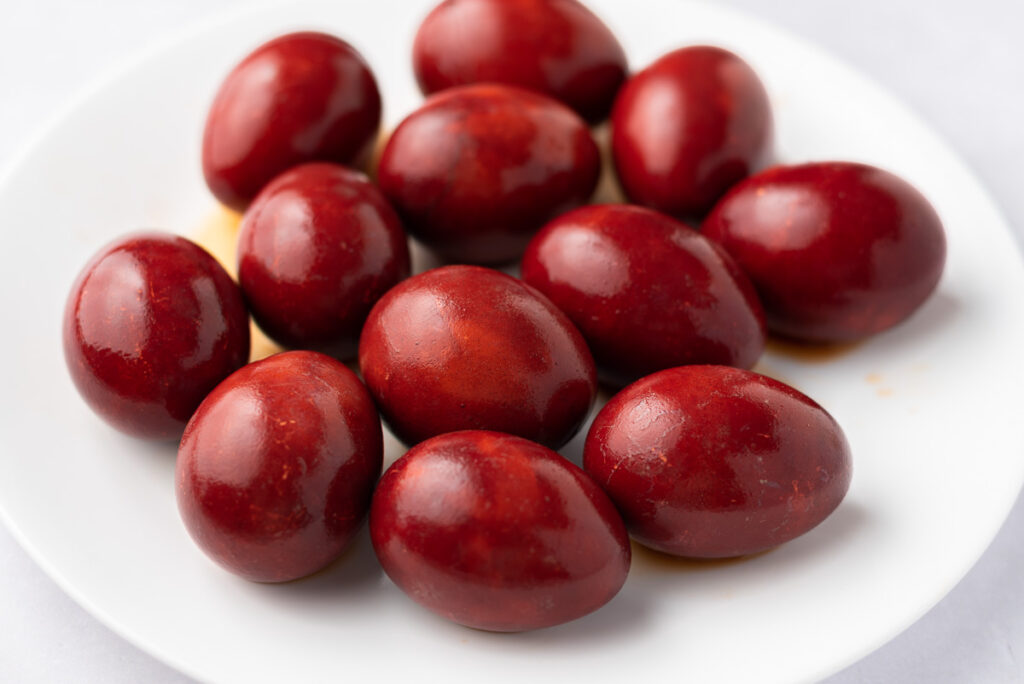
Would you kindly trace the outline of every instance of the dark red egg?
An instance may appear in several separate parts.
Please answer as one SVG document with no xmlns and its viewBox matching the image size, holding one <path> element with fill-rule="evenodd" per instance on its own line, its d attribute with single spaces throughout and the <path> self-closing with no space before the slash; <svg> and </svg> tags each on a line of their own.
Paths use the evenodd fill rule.
<svg viewBox="0 0 1024 684">
<path fill-rule="evenodd" d="M 402 216 L 406 228 L 414 237 L 449 261 L 498 264 L 519 258 L 531 236 L 549 219 L 590 199 L 600 175 L 600 155 L 585 123 L 574 112 L 555 100 L 526 90 L 498 85 L 476 85 L 450 89 L 431 97 L 397 127 L 383 151 L 378 168 L 378 184 Z"/>
<path fill-rule="evenodd" d="M 312 349 L 344 359 L 355 357 L 362 325 L 373 304 L 391 287 L 409 275 L 410 265 L 407 241 L 399 219 L 382 194 L 362 173 L 329 163 L 311 163 L 288 170 L 264 188 L 243 217 L 238 245 L 239 281 L 254 319 L 268 336 L 286 347 Z"/>
<path fill-rule="evenodd" d="M 810 342 L 847 342 L 861 339 L 897 325 L 917 310 L 936 288 L 944 266 L 947 245 L 941 221 L 929 202 L 908 183 L 883 169 L 840 161 L 771 168 L 738 185 L 717 205 L 701 227 L 704 234 L 722 244 L 748 274 L 762 298 L 770 331 L 787 337 Z"/>
<path fill-rule="evenodd" d="M 410 445 L 439 434 L 466 429 L 494 430 L 514 434 L 558 449 L 577 432 L 596 396 L 596 374 L 593 359 L 582 337 L 566 316 L 541 294 L 518 279 L 490 269 L 470 266 L 449 266 L 427 271 L 402 282 L 382 297 L 369 315 L 360 340 L 359 361 L 364 380 L 394 434 Z"/>
<path fill-rule="evenodd" d="M 249 318 L 238 286 L 212 256 L 188 239 L 165 233 L 138 233 L 122 237 L 102 248 L 84 267 L 71 289 L 63 316 L 63 344 L 65 359 L 74 384 L 91 409 L 113 427 L 133 437 L 157 440 L 177 440 L 194 411 L 210 390 L 247 361 L 250 349 Z"/>
<path fill-rule="evenodd" d="M 765 343 L 765 326 L 762 308 L 748 279 L 723 249 L 682 223 L 650 209 L 624 205 L 586 206 L 552 220 L 530 243 L 522 261 L 522 278 L 543 293 L 574 322 L 586 340 L 603 378 L 619 387 L 658 370 L 688 364 L 721 364 L 749 368 L 757 362 Z"/>
<path fill-rule="evenodd" d="M 208 114 L 203 137 L 202 158 L 204 176 L 212 193 L 225 205 L 241 211 L 271 179 L 291 167 L 309 161 L 319 160 L 358 165 L 367 160 L 380 124 L 381 102 L 375 79 L 361 55 L 346 42 L 324 33 L 302 32 L 280 36 L 258 47 L 231 71 L 220 86 Z"/>
<path fill-rule="evenodd" d="M 612 152 L 618 178 L 627 197 L 634 202 L 677 216 L 702 216 L 725 191 L 769 161 L 772 142 L 772 113 L 766 92 L 755 72 L 737 55 L 717 47 L 695 46 L 672 51 L 629 79 L 620 91 L 612 113 Z"/>
<path fill-rule="evenodd" d="M 437 436 L 415 447 L 397 461 L 381 479 L 374 496 L 370 516 L 371 539 L 384 571 L 407 595 L 431 611 L 465 626 L 494 631 L 520 631 L 557 625 L 584 616 L 609 602 L 622 587 L 630 566 L 631 554 L 627 532 L 611 501 L 582 470 L 545 447 L 511 435 L 485 431 L 464 431 Z"/>
<path fill-rule="evenodd" d="M 428 94 L 451 87 L 483 82 L 504 83 L 540 92 L 564 102 L 589 122 L 598 122 L 607 116 L 616 93 L 627 76 L 627 63 L 623 49 L 607 26 L 583 5 L 575 0 L 446 0 L 438 5 L 421 24 L 414 43 L 413 64 L 421 89 Z"/>
<path fill-rule="evenodd" d="M 632 384 L 613 397 L 597 416 L 585 441 L 584 468 L 612 498 L 634 539 L 652 548 L 683 557 L 722 558 L 756 553 L 792 540 L 817 526 L 837 508 L 847 492 L 851 476 L 850 451 L 841 428 L 821 406 L 788 385 L 749 371 L 721 366 L 688 366 L 661 371 Z"/>
<path fill-rule="evenodd" d="M 220 384 L 201 405 L 186 430 L 179 449 L 176 471 L 176 491 L 179 511 L 191 537 L 210 558 L 229 571 L 254 582 L 284 582 L 311 574 L 337 558 L 357 531 L 368 510 L 374 486 L 383 466 L 382 427 L 370 396 L 353 372 L 337 361 L 314 351 L 285 352 L 247 365 Z"/>
</svg>

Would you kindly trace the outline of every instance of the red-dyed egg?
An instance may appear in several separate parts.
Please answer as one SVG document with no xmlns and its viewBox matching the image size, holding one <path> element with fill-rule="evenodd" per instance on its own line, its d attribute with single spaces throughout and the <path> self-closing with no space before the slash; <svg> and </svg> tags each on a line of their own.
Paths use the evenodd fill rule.
<svg viewBox="0 0 1024 684">
<path fill-rule="evenodd" d="M 688 366 L 661 371 L 632 384 L 613 397 L 596 418 L 586 439 L 583 467 L 613 499 L 634 539 L 652 548 L 684 557 L 719 558 L 753 554 L 792 540 L 814 528 L 834 511 L 848 491 L 851 475 L 850 451 L 841 428 L 821 406 L 787 385 L 752 372 L 723 366 Z"/>
<path fill-rule="evenodd" d="M 258 47 L 231 71 L 220 86 L 208 114 L 203 137 L 202 158 L 204 176 L 212 193 L 225 205 L 241 211 L 271 179 L 291 167 L 309 161 L 319 160 L 356 165 L 367 159 L 379 127 L 381 102 L 375 79 L 361 55 L 346 42 L 324 33 L 302 32 L 280 36 Z"/>
<path fill-rule="evenodd" d="M 355 357 L 362 325 L 373 304 L 391 287 L 410 274 L 408 243 L 398 217 L 377 188 L 362 173 L 329 163 L 312 163 L 293 168 L 278 177 L 262 190 L 243 218 L 238 244 L 239 281 L 254 318 L 267 335 L 286 347 L 313 349 L 344 359 Z"/>
<path fill-rule="evenodd" d="M 677 216 L 703 215 L 726 190 L 767 162 L 772 145 L 772 115 L 766 91 L 754 71 L 737 55 L 717 47 L 695 46 L 672 51 L 629 79 L 619 92 L 612 114 L 612 152 L 618 178 L 626 195 L 634 202 Z"/>
<path fill-rule="evenodd" d="M 533 92 L 501 85 L 475 85 L 450 89 L 433 96 L 399 125 L 383 150 L 378 169 L 378 183 L 402 217 L 405 226 L 412 235 L 447 260 L 468 263 L 504 263 L 518 258 L 533 234 L 550 218 L 586 202 L 594 191 L 600 172 L 599 151 L 582 119 L 559 102 Z"/>
<path fill-rule="evenodd" d="M 363 377 L 379 408 L 394 433 L 409 445 L 436 435 L 464 429 L 481 429 L 508 432 L 557 449 L 576 434 L 596 395 L 596 370 L 583 338 L 566 316 L 541 294 L 518 279 L 490 269 L 470 266 L 447 266 L 411 277 L 387 292 L 370 313 L 360 340 L 359 361 Z"/>
<path fill-rule="evenodd" d="M 414 447 L 385 472 L 375 493 L 370 516 L 371 540 L 385 572 L 408 596 L 435 613 L 466 626 L 495 631 L 521 631 L 560 624 L 588 614 L 610 601 L 624 584 L 632 556 L 623 522 L 609 499 L 583 471 L 544 446 L 506 434 L 483 431 L 464 431 L 438 436 Z"/>
<path fill-rule="evenodd" d="M 627 65 L 623 49 L 606 25 L 577 0 L 445 0 L 436 7 L 419 27 L 414 44 L 413 63 L 422 91 L 427 94 L 455 86 L 484 82 L 503 83 L 541 92 L 562 101 L 588 121 L 596 122 L 606 118 L 616 93 L 626 77 Z"/>
<path fill-rule="evenodd" d="M 917 190 L 891 173 L 866 165 L 838 161 L 771 168 L 738 185 L 718 204 L 702 225 L 703 234 L 721 243 L 747 273 L 761 296 L 770 330 L 786 337 L 813 342 L 846 342 L 861 339 L 897 325 L 917 310 L 936 288 L 944 266 L 946 250 L 945 233 L 937 213 Z"/>
<path fill-rule="evenodd" d="M 135 437 L 158 440 L 177 440 L 200 402 L 220 381 L 247 362 L 250 346 L 248 315 L 239 288 L 214 258 L 188 239 L 165 233 L 138 233 L 122 237 L 104 247 L 86 264 L 70 291 L 63 317 L 63 344 L 65 359 L 74 384 L 91 409 L 116 429 Z"/>
<path fill-rule="evenodd" d="M 722 364 L 748 368 L 754 365 L 764 349 L 765 329 L 762 308 L 748 279 L 724 250 L 680 222 L 647 208 L 623 205 L 586 206 L 552 220 L 531 242 L 522 261 L 522 278 L 552 300 L 579 328 L 593 353 L 602 378 L 621 386 L 658 370 L 686 364 Z"/>
<path fill-rule="evenodd" d="M 186 527 L 197 545 L 220 566 L 246 579 L 263 582 L 283 582 L 308 575 L 327 565 L 341 553 L 364 520 L 383 461 L 382 428 L 371 398 L 353 372 L 334 359 L 313 351 L 285 352 L 248 365 L 226 379 L 204 401 L 189 424 L 179 449 L 176 474 L 177 505 Z"/>
</svg>

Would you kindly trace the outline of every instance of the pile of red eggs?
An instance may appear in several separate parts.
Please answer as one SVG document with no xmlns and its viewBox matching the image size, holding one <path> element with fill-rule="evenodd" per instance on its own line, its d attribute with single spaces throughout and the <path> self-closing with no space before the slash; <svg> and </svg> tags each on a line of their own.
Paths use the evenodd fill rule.
<svg viewBox="0 0 1024 684">
<path fill-rule="evenodd" d="M 929 203 L 907 183 L 880 169 L 841 161 L 759 169 L 772 157 L 770 100 L 753 69 L 729 51 L 703 46 L 681 48 L 630 76 L 623 50 L 607 26 L 575 0 L 445 0 L 421 23 L 412 60 L 427 101 L 396 128 L 380 154 L 375 183 L 364 174 L 379 131 L 381 102 L 375 78 L 357 51 L 339 39 L 319 33 L 287 34 L 257 48 L 227 75 L 209 111 L 201 155 L 207 184 L 222 204 L 245 212 L 238 242 L 238 285 L 204 249 L 181 237 L 157 233 L 128 235 L 107 246 L 88 263 L 72 288 L 64 317 L 64 348 L 71 375 L 89 406 L 116 429 L 141 438 L 180 441 L 176 478 L 178 509 L 195 542 L 218 564 L 252 581 L 281 582 L 312 574 L 339 556 L 369 512 L 371 541 L 385 571 L 412 599 L 457 622 L 490 630 L 522 630 L 566 622 L 595 610 L 620 591 L 630 566 L 629 538 L 672 555 L 713 559 L 755 553 L 793 539 L 819 524 L 841 503 L 852 472 L 847 442 L 831 415 L 802 393 L 750 370 L 763 351 L 766 332 L 809 343 L 851 342 L 895 326 L 915 311 L 936 287 L 946 255 L 943 228 Z M 587 206 L 600 177 L 601 153 L 588 126 L 610 117 L 613 168 L 630 205 Z M 599 378 L 619 391 L 598 414 L 586 439 L 582 469 L 553 452 L 578 432 L 595 400 Z M 269 337 L 292 350 L 249 364 L 249 315 Z M 407 233 L 451 265 L 411 276 Z M 410 449 L 382 475 L 382 418 Z M 521 279 L 488 268 L 521 260 Z M 340 362 L 357 358 L 362 379 Z"/>
</svg>

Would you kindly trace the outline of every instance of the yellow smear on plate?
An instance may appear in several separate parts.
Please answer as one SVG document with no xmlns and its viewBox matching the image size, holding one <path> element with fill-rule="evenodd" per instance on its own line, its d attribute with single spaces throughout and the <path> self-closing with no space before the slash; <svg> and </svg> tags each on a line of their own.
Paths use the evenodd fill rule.
<svg viewBox="0 0 1024 684">
<path fill-rule="evenodd" d="M 601 174 L 595 191 L 591 199 L 591 204 L 625 204 L 627 200 L 622 190 L 617 178 L 611 153 L 611 142 L 610 123 L 606 122 L 591 129 L 591 133 L 601 152 Z"/>
<path fill-rule="evenodd" d="M 220 262 L 231 276 L 237 280 L 237 243 L 242 215 L 223 206 L 219 206 L 202 224 L 193 237 L 194 241 L 205 249 Z M 258 360 L 284 350 L 271 340 L 250 320 L 251 343 L 250 362 Z"/>
</svg>

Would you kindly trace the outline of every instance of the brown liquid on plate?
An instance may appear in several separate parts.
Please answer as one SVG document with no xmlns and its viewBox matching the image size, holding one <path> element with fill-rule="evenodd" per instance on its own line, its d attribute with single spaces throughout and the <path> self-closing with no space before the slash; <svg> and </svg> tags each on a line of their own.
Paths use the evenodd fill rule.
<svg viewBox="0 0 1024 684">
<path fill-rule="evenodd" d="M 824 344 L 801 343 L 770 336 L 766 342 L 766 351 L 779 355 L 802 361 L 817 363 L 825 363 L 850 353 L 859 347 L 860 342 Z"/>
<path fill-rule="evenodd" d="M 220 262 L 232 277 L 237 280 L 237 241 L 242 215 L 220 205 L 202 225 L 193 237 L 194 241 L 204 248 Z M 251 343 L 250 362 L 258 360 L 284 350 L 269 338 L 250 320 Z"/>
<path fill-rule="evenodd" d="M 649 571 L 677 573 L 683 571 L 704 571 L 743 563 L 769 553 L 775 549 L 770 549 L 753 554 L 728 558 L 704 559 L 678 557 L 649 548 L 635 541 L 631 540 L 632 559 L 635 567 L 643 568 Z"/>
<path fill-rule="evenodd" d="M 602 159 L 601 172 L 597 186 L 589 204 L 625 204 L 627 200 L 617 179 L 611 152 L 611 141 L 610 124 L 606 122 L 591 129 L 591 133 L 600 150 Z"/>
<path fill-rule="evenodd" d="M 365 170 L 370 179 L 376 184 L 377 180 L 377 173 L 381 157 L 386 146 L 391 136 L 392 131 L 386 130 L 379 134 L 373 146 L 369 161 L 366 166 Z"/>
</svg>

